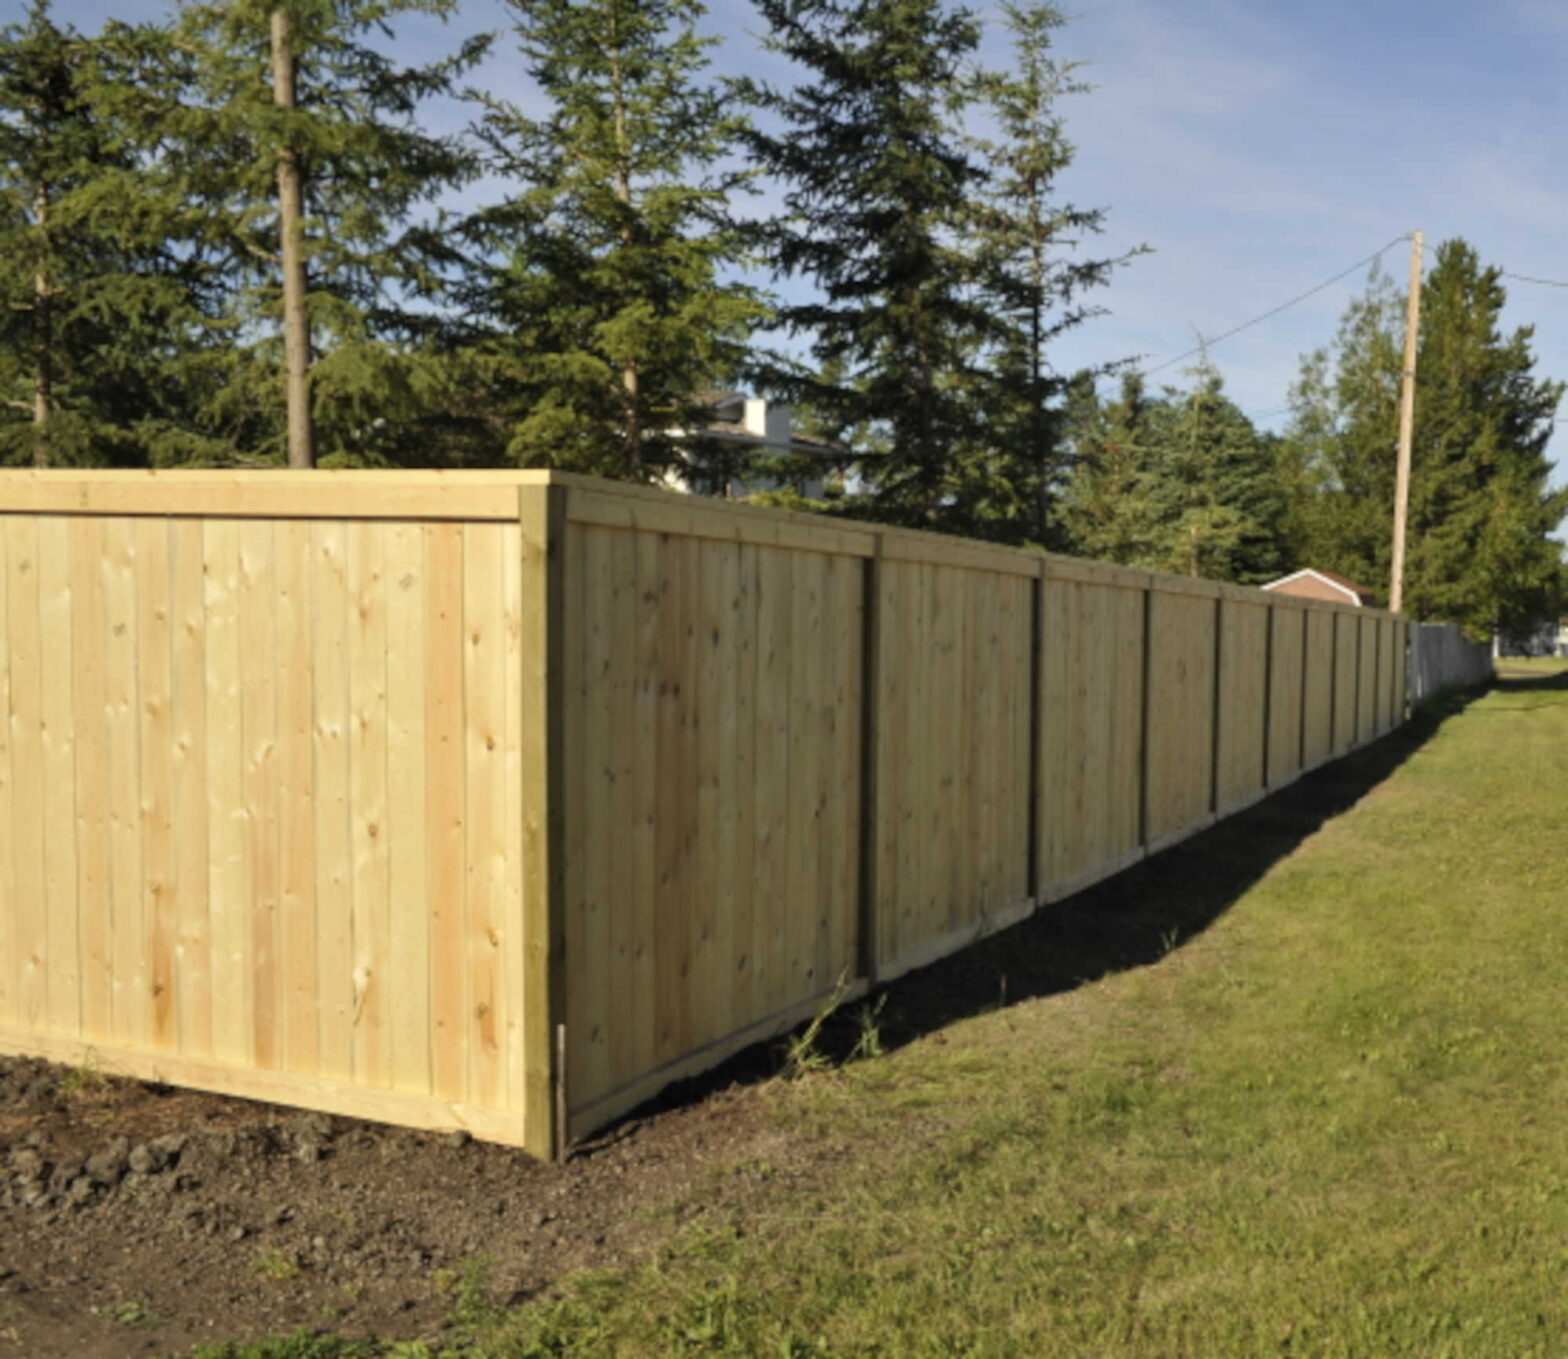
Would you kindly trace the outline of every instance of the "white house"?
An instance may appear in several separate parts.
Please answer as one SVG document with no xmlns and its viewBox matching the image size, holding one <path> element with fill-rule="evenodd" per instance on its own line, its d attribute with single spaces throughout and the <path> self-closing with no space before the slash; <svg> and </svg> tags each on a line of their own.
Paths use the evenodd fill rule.
<svg viewBox="0 0 1568 1359">
<path fill-rule="evenodd" d="M 823 471 L 807 479 L 800 489 L 809 500 L 823 497 L 825 476 L 834 457 L 845 451 L 833 444 L 796 434 L 792 429 L 792 407 L 736 391 L 711 392 L 706 399 L 713 413 L 700 433 L 706 443 L 744 455 L 736 460 L 742 465 L 769 455 L 802 455 L 820 460 Z M 761 472 L 732 474 L 725 482 L 723 494 L 732 499 L 781 488 L 777 480 Z M 672 474 L 666 481 L 673 490 L 694 491 L 683 476 Z M 673 430 L 674 436 L 685 437 L 689 431 Z"/>
</svg>

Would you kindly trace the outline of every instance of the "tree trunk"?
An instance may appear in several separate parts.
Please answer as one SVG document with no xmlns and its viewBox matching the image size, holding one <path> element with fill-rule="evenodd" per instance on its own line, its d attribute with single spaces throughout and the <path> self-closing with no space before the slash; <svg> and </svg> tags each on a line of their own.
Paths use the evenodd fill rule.
<svg viewBox="0 0 1568 1359">
<path fill-rule="evenodd" d="M 32 313 L 34 358 L 33 367 L 33 421 L 34 427 L 33 460 L 35 466 L 44 467 L 51 463 L 48 428 L 53 404 L 52 381 L 52 284 L 46 254 L 39 257 L 35 273 Z M 35 216 L 41 235 L 46 239 L 49 223 L 50 197 L 48 183 L 39 183 L 35 199 Z"/>
<path fill-rule="evenodd" d="M 622 401 L 625 429 L 628 470 L 632 479 L 641 480 L 643 473 L 643 436 L 639 395 L 639 374 L 636 358 L 630 356 L 624 360 L 622 370 Z M 617 63 L 612 72 L 615 90 L 615 130 L 617 145 L 617 197 L 628 208 L 627 221 L 622 232 L 623 244 L 628 247 L 633 243 L 629 211 L 632 199 L 630 172 L 630 151 L 627 139 L 625 102 L 621 71 Z"/>
<path fill-rule="evenodd" d="M 278 176 L 286 385 L 288 459 L 290 468 L 314 467 L 313 436 L 309 398 L 310 335 L 306 304 L 306 272 L 303 251 L 303 203 L 302 176 L 296 151 L 287 143 L 278 149 Z M 286 13 L 278 9 L 270 16 L 274 95 L 278 108 L 295 109 L 295 59 L 290 44 L 290 22 Z"/>
</svg>

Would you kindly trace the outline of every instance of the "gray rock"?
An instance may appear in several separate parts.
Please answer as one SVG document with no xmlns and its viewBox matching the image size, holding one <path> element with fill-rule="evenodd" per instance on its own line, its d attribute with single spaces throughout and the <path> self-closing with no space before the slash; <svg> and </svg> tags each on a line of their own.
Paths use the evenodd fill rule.
<svg viewBox="0 0 1568 1359">
<path fill-rule="evenodd" d="M 83 1174 L 77 1177 L 69 1184 L 67 1195 L 71 1202 L 80 1205 L 87 1203 L 93 1196 L 95 1189 L 94 1180 L 88 1175 Z"/>
<path fill-rule="evenodd" d="M 447 1146 L 454 1149 L 460 1149 L 467 1146 L 472 1139 L 468 1131 L 461 1129 L 450 1131 L 446 1136 L 445 1141 Z"/>
<path fill-rule="evenodd" d="M 130 1146 L 127 1138 L 122 1136 L 114 1139 L 106 1149 L 87 1159 L 86 1173 L 97 1183 L 105 1187 L 116 1186 L 127 1171 Z"/>
<path fill-rule="evenodd" d="M 161 1149 L 145 1144 L 139 1144 L 131 1149 L 127 1158 L 127 1164 L 130 1171 L 138 1175 L 156 1175 L 166 1168 L 168 1158 Z"/>
<path fill-rule="evenodd" d="M 31 1148 L 19 1148 L 11 1152 L 10 1159 L 11 1167 L 23 1181 L 39 1179 L 45 1174 L 46 1164 L 38 1151 Z"/>
</svg>

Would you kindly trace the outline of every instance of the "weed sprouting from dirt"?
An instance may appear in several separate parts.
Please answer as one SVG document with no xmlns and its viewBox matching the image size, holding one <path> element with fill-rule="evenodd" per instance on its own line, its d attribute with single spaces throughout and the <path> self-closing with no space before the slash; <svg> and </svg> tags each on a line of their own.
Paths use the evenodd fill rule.
<svg viewBox="0 0 1568 1359">
<path fill-rule="evenodd" d="M 827 1069 L 832 1065 L 832 1060 L 819 1049 L 819 1041 L 824 1026 L 842 1004 L 850 989 L 847 974 L 841 973 L 832 992 L 802 1031 L 787 1040 L 779 1075 L 784 1081 L 795 1081 L 809 1074 Z"/>
<path fill-rule="evenodd" d="M 888 1000 L 885 992 L 856 1008 L 857 1037 L 848 1059 L 852 1061 L 881 1057 L 884 1051 L 881 1029 L 882 1014 Z"/>
<path fill-rule="evenodd" d="M 253 1261 L 253 1267 L 258 1274 L 275 1282 L 285 1282 L 298 1276 L 301 1270 L 299 1259 L 292 1253 L 268 1247 L 257 1251 Z"/>
</svg>

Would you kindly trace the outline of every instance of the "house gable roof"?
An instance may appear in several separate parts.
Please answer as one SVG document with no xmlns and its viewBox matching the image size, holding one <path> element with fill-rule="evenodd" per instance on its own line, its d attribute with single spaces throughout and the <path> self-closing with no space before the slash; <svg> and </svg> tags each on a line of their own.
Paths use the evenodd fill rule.
<svg viewBox="0 0 1568 1359">
<path fill-rule="evenodd" d="M 1264 584 L 1261 588 L 1265 590 L 1275 590 L 1304 577 L 1311 577 L 1346 595 L 1350 601 L 1360 606 L 1370 606 L 1371 595 L 1349 579 L 1335 572 L 1312 568 L 1303 568 L 1286 576 Z"/>
</svg>

